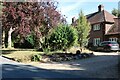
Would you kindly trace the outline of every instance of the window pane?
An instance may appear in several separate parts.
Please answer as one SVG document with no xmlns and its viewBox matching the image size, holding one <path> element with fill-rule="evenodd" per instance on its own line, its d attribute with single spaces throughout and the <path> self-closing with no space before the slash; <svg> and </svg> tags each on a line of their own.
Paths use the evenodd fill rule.
<svg viewBox="0 0 120 80">
<path fill-rule="evenodd" d="M 100 30 L 100 24 L 96 24 L 94 25 L 93 26 L 93 30 Z"/>
<path fill-rule="evenodd" d="M 94 38 L 94 46 L 97 46 L 100 42 L 100 38 Z"/>
</svg>

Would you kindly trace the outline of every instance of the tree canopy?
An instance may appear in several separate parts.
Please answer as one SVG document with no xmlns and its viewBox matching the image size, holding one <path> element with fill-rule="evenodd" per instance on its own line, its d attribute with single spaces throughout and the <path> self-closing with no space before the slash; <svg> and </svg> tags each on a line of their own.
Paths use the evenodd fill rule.
<svg viewBox="0 0 120 80">
<path fill-rule="evenodd" d="M 14 28 L 16 28 L 16 32 L 17 31 L 23 36 L 27 36 L 25 35 L 29 33 L 33 30 L 35 31 L 37 35 L 43 35 L 47 33 L 50 27 L 51 28 L 55 26 L 59 23 L 65 21 L 62 19 L 64 19 L 58 11 L 56 11 L 57 6 L 56 8 L 55 2 L 54 2 L 48 1 L 50 2 L 31 2 L 33 3 L 27 2 L 4 2 L 3 5 L 4 6 L 6 7 L 3 9 L 3 25 L 4 27 L 2 28 L 8 29 L 12 26 Z M 42 30 L 42 27 L 44 27 L 44 30 Z"/>
<path fill-rule="evenodd" d="M 112 14 L 115 16 L 120 17 L 120 11 L 117 9 L 115 7 L 112 11 Z"/>
<path fill-rule="evenodd" d="M 83 47 L 87 45 L 89 37 L 88 38 L 90 31 L 90 25 L 87 20 L 86 17 L 86 15 L 85 17 L 82 11 L 79 13 L 78 23 L 77 21 L 77 26 L 74 27 L 77 29 L 78 33 L 78 44 L 81 46 L 79 47 Z"/>
<path fill-rule="evenodd" d="M 48 46 L 49 46 L 51 50 L 63 50 L 64 49 L 65 50 L 73 46 L 76 42 L 78 38 L 76 29 L 75 28 L 71 26 L 65 25 L 60 24 L 56 29 L 55 27 L 55 31 L 54 29 L 52 33 L 51 33 L 49 38 L 48 39 Z"/>
<path fill-rule="evenodd" d="M 33 33 L 34 33 L 34 35 L 38 38 L 43 37 L 43 36 L 48 34 L 50 30 L 50 29 L 55 27 L 60 23 L 64 23 L 66 22 L 65 18 L 61 15 L 59 11 L 57 11 L 57 5 L 58 3 L 54 1 L 50 0 L 46 2 L 43 1 L 39 2 L 3 2 L 3 6 L 4 6 L 3 10 L 2 19 L 3 30 L 8 31 L 12 30 L 11 31 L 11 34 L 14 30 L 15 33 L 20 35 L 22 37 L 26 37 L 28 34 Z"/>
</svg>

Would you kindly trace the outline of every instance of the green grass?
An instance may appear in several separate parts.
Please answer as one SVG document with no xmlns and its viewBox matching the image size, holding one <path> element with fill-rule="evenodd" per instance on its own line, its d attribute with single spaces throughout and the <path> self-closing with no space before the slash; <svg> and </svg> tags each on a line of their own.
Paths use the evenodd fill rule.
<svg viewBox="0 0 120 80">
<path fill-rule="evenodd" d="M 12 48 L 14 49 L 2 49 L 2 56 L 4 56 L 9 58 L 13 58 L 17 61 L 22 62 L 31 62 L 31 58 L 33 55 L 40 54 L 46 54 L 51 55 L 57 53 L 63 53 L 64 55 L 63 51 L 59 50 L 60 51 L 46 52 L 40 52 L 33 49 L 16 49 Z M 73 47 L 67 50 L 68 53 L 71 53 L 75 54 L 77 50 L 81 50 L 80 49 L 79 47 Z M 87 49 L 83 49 L 83 54 L 84 52 L 86 53 L 90 53 L 92 52 Z"/>
<path fill-rule="evenodd" d="M 4 56 L 10 58 L 14 58 L 15 60 L 19 60 L 21 62 L 30 62 L 31 60 L 31 56 L 37 54 L 43 54 L 43 52 L 41 52 L 30 50 L 22 50 L 24 51 L 20 50 L 13 49 L 11 50 L 7 49 L 2 51 L 2 56 Z"/>
</svg>

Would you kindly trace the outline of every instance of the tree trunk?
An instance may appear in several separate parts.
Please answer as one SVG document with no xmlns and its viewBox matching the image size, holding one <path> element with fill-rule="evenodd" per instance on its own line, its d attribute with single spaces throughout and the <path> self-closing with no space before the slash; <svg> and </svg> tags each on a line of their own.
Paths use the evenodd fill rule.
<svg viewBox="0 0 120 80">
<path fill-rule="evenodd" d="M 5 31 L 3 31 L 2 34 L 2 48 L 5 48 Z"/>
<path fill-rule="evenodd" d="M 12 26 L 8 32 L 8 48 L 11 48 L 12 46 L 12 38 L 11 40 L 12 33 L 14 30 L 13 31 Z"/>
</svg>

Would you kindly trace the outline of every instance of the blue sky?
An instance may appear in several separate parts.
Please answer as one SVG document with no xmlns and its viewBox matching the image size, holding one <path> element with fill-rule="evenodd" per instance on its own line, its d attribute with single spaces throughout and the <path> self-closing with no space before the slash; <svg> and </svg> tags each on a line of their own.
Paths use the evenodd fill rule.
<svg viewBox="0 0 120 80">
<path fill-rule="evenodd" d="M 118 4 L 119 0 L 76 0 L 78 1 L 72 0 L 58 0 L 59 4 L 58 5 L 58 10 L 60 10 L 62 15 L 64 15 L 68 18 L 66 18 L 68 23 L 71 24 L 71 20 L 73 16 L 74 17 L 78 18 L 78 15 L 81 9 L 83 11 L 85 15 L 98 11 L 98 6 L 99 4 L 103 4 L 104 5 L 104 9 L 111 13 L 111 10 L 112 12 L 113 8 L 117 8 L 118 10 Z"/>
</svg>

